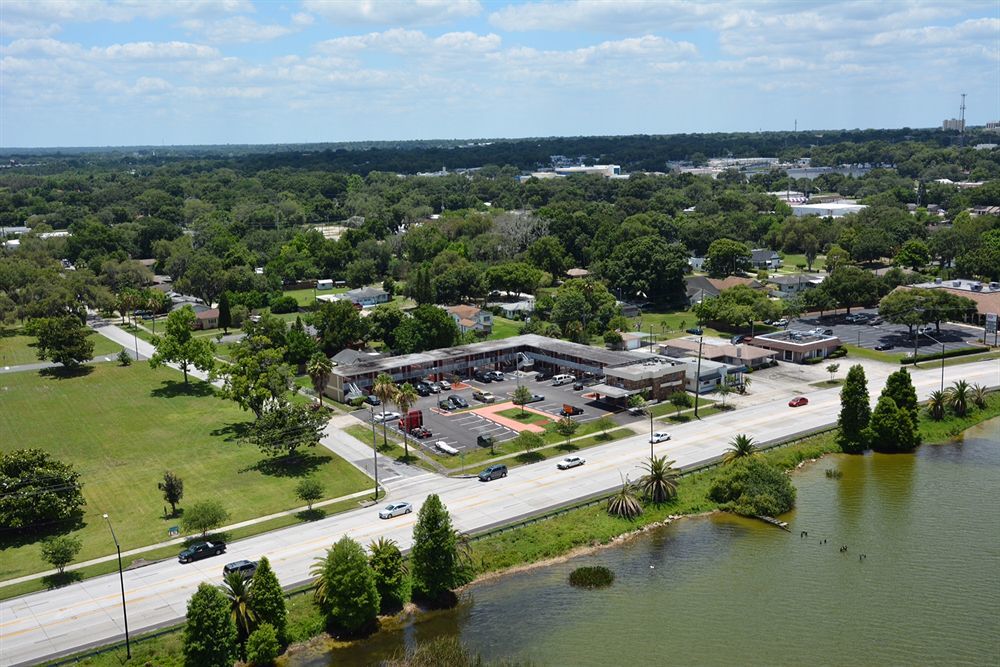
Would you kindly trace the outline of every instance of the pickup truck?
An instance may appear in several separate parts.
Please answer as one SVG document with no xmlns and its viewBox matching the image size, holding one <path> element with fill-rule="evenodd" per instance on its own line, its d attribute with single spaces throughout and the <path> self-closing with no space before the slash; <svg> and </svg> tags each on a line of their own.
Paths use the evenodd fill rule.
<svg viewBox="0 0 1000 667">
<path fill-rule="evenodd" d="M 178 557 L 179 562 L 186 563 L 221 554 L 226 551 L 226 545 L 219 542 L 201 542 L 193 544 L 185 550 L 181 551 Z"/>
</svg>

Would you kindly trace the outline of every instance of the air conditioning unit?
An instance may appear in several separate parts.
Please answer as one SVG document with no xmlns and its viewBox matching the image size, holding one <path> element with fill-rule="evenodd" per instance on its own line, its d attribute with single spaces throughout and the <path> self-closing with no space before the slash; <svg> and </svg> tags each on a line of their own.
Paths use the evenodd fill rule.
<svg viewBox="0 0 1000 667">
<path fill-rule="evenodd" d="M 974 291 L 979 292 L 983 290 L 983 285 L 980 283 L 974 283 L 970 288 Z"/>
<path fill-rule="evenodd" d="M 995 290 L 1000 289 L 1000 282 L 991 282 L 990 281 L 989 286 L 991 290 Z"/>
<path fill-rule="evenodd" d="M 938 285 L 942 284 L 943 280 L 941 279 L 943 278 L 937 277 L 934 282 Z"/>
<path fill-rule="evenodd" d="M 955 287 L 961 287 L 962 283 L 962 281 L 960 280 L 956 280 L 951 284 Z"/>
</svg>

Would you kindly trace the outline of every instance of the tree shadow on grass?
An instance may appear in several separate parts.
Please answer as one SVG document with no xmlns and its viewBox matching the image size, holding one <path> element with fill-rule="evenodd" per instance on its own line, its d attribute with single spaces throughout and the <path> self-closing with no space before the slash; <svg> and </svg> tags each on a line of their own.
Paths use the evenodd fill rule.
<svg viewBox="0 0 1000 667">
<path fill-rule="evenodd" d="M 86 524 L 83 519 L 84 515 L 81 511 L 72 517 L 63 521 L 59 521 L 30 529 L 8 529 L 0 530 L 0 550 L 19 547 L 38 543 L 47 538 L 65 535 L 84 528 Z"/>
<path fill-rule="evenodd" d="M 526 452 L 516 456 L 515 459 L 522 464 L 529 464 L 544 460 L 545 456 L 538 452 Z"/>
<path fill-rule="evenodd" d="M 84 365 L 73 367 L 66 367 L 60 366 L 45 368 L 38 371 L 39 375 L 45 377 L 60 380 L 73 379 L 90 375 L 94 371 L 94 366 Z"/>
<path fill-rule="evenodd" d="M 575 452 L 579 450 L 579 447 L 573 444 L 564 443 L 564 444 L 559 445 L 555 448 L 562 452 Z"/>
<path fill-rule="evenodd" d="M 215 391 L 213 387 L 208 383 L 197 380 L 192 381 L 186 384 L 181 380 L 164 380 L 159 388 L 153 389 L 150 393 L 151 396 L 159 398 L 173 398 L 179 396 L 192 396 L 201 397 L 214 395 Z"/>
<path fill-rule="evenodd" d="M 83 578 L 81 573 L 77 571 L 68 571 L 49 575 L 42 577 L 43 585 L 50 590 L 60 588 L 79 581 Z"/>
<path fill-rule="evenodd" d="M 253 424 L 250 420 L 243 422 L 237 422 L 229 423 L 222 427 L 212 430 L 210 434 L 217 437 L 224 436 L 224 440 L 228 442 L 239 440 L 245 436 Z"/>
<path fill-rule="evenodd" d="M 314 508 L 310 510 L 303 510 L 295 514 L 298 519 L 305 522 L 311 522 L 321 520 L 327 516 L 327 512 L 321 508 Z"/>
<path fill-rule="evenodd" d="M 685 423 L 690 422 L 692 417 L 688 415 L 673 415 L 668 417 L 669 421 L 676 423 Z"/>
<path fill-rule="evenodd" d="M 303 477 L 308 476 L 333 459 L 331 456 L 308 453 L 297 453 L 293 455 L 262 459 L 253 465 L 243 469 L 239 472 L 255 471 L 271 477 Z"/>
</svg>

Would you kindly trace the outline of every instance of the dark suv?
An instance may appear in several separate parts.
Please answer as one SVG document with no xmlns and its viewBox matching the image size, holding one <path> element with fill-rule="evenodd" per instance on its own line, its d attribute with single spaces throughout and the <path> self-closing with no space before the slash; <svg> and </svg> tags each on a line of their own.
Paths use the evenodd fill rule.
<svg viewBox="0 0 1000 667">
<path fill-rule="evenodd" d="M 224 576 L 232 572 L 238 572 L 245 578 L 251 578 L 257 569 L 257 563 L 249 560 L 239 560 L 225 565 L 223 570 Z"/>
<path fill-rule="evenodd" d="M 480 481 L 489 481 L 507 476 L 507 466 L 500 464 L 490 466 L 479 473 L 478 477 Z"/>
<path fill-rule="evenodd" d="M 226 548 L 225 544 L 217 542 L 201 542 L 193 544 L 188 548 L 179 553 L 178 559 L 182 563 L 186 563 L 212 556 L 221 554 L 225 552 Z"/>
</svg>

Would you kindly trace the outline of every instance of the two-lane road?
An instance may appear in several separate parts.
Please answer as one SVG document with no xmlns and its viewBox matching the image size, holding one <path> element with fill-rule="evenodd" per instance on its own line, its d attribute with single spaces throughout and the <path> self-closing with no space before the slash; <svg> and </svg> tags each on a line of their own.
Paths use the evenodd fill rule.
<svg viewBox="0 0 1000 667">
<path fill-rule="evenodd" d="M 130 628 L 133 634 L 182 621 L 188 598 L 201 581 L 220 582 L 223 563 L 268 555 L 283 585 L 308 581 L 311 564 L 334 542 L 345 534 L 365 544 L 380 536 L 392 538 L 404 549 L 409 548 L 416 513 L 386 521 L 377 519 L 377 508 L 365 508 L 250 538 L 230 545 L 226 555 L 186 565 L 165 561 L 124 573 Z M 648 436 L 644 434 L 586 450 L 586 466 L 558 472 L 553 460 L 513 469 L 508 478 L 487 483 L 427 475 L 397 482 L 390 488 L 393 499 L 408 500 L 418 508 L 429 493 L 437 493 L 448 507 L 458 529 L 473 532 L 612 489 L 619 484 L 622 476 L 638 477 L 638 465 L 649 456 Z M 27 664 L 118 639 L 124 635 L 118 577 L 111 575 L 91 579 L 57 590 L 38 593 L 0 603 L 0 665 Z M 749 407 L 672 427 L 673 440 L 653 446 L 656 455 L 667 455 L 681 467 L 690 467 L 720 457 L 734 433 L 746 433 L 763 443 L 834 423 L 839 409 L 838 388 L 809 393 L 809 406 L 789 409 L 785 400 Z M 948 367 L 947 382 L 960 378 L 990 386 L 1000 385 L 1000 361 Z M 939 386 L 940 370 L 929 368 L 915 372 L 915 384 L 922 399 Z M 875 399 L 891 367 L 879 373 L 869 368 L 869 390 Z"/>
</svg>

